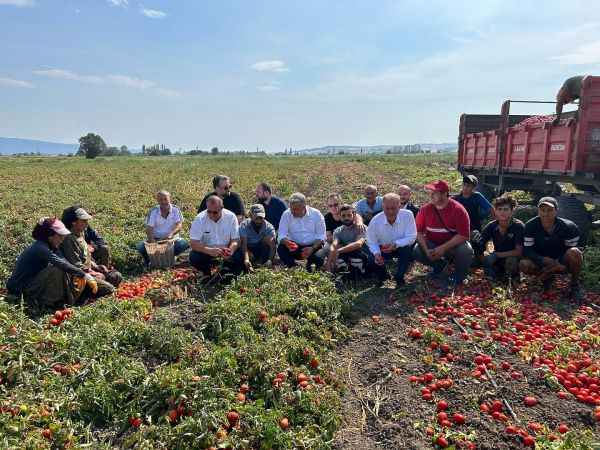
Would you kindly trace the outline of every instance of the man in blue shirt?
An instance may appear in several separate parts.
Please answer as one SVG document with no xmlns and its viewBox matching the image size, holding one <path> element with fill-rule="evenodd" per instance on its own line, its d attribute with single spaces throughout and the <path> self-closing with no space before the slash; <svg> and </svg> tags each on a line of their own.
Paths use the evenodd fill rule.
<svg viewBox="0 0 600 450">
<path fill-rule="evenodd" d="M 488 217 L 492 209 L 491 203 L 486 199 L 484 195 L 474 189 L 478 184 L 478 179 L 473 175 L 465 175 L 463 178 L 463 185 L 461 193 L 452 197 L 460 203 L 467 211 L 470 221 L 470 242 L 476 256 L 481 256 L 484 250 L 481 241 L 481 236 L 482 220 Z"/>
<path fill-rule="evenodd" d="M 379 213 L 383 211 L 383 197 L 378 195 L 378 190 L 376 186 L 372 185 L 367 185 L 364 190 L 364 198 L 356 202 L 355 207 L 356 212 L 361 216 L 365 225 L 368 225 L 372 218 Z"/>
<path fill-rule="evenodd" d="M 279 230 L 279 224 L 283 212 L 287 210 L 287 206 L 285 202 L 272 194 L 272 188 L 267 182 L 261 182 L 256 189 L 256 197 L 258 202 L 264 206 L 266 216 L 265 217 L 266 221 L 270 223 L 276 230 Z"/>
</svg>

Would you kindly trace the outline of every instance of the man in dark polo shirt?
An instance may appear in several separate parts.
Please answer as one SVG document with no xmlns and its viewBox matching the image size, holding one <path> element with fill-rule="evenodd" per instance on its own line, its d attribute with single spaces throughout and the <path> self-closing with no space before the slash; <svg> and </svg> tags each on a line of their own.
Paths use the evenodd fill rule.
<svg viewBox="0 0 600 450">
<path fill-rule="evenodd" d="M 564 105 L 572 102 L 575 100 L 580 98 L 583 80 L 585 76 L 573 76 L 565 81 L 559 90 L 556 97 L 556 117 L 553 122 L 554 126 L 559 123 Z"/>
<path fill-rule="evenodd" d="M 558 202 L 552 197 L 543 197 L 538 203 L 538 216 L 528 221 L 525 227 L 524 244 L 524 257 L 520 263 L 520 269 L 524 274 L 535 275 L 543 281 L 545 292 L 551 288 L 554 275 L 558 273 L 567 273 L 571 274 L 570 296 L 579 301 L 583 300 L 585 296 L 579 280 L 580 274 L 583 264 L 583 252 L 577 247 L 579 240 L 580 233 L 576 224 L 569 220 L 558 217 Z"/>
<path fill-rule="evenodd" d="M 229 177 L 224 175 L 218 175 L 213 178 L 213 186 L 215 190 L 207 194 L 203 199 L 198 209 L 198 214 L 208 208 L 206 202 L 209 197 L 216 195 L 222 199 L 224 208 L 234 213 L 237 217 L 239 224 L 245 217 L 245 210 L 243 201 L 238 193 L 231 191 L 232 185 Z"/>
<path fill-rule="evenodd" d="M 494 279 L 501 275 L 505 275 L 511 277 L 516 277 L 519 273 L 519 260 L 522 255 L 525 226 L 523 222 L 517 219 L 513 218 L 513 213 L 517 203 L 513 197 L 508 194 L 505 194 L 493 200 L 493 207 L 494 215 L 496 219 L 485 226 L 481 234 L 481 244 L 484 250 L 490 240 L 493 242 L 494 250 L 487 255 L 480 257 L 487 277 Z"/>
<path fill-rule="evenodd" d="M 277 230 L 279 229 L 279 224 L 282 214 L 287 210 L 287 206 L 285 202 L 272 194 L 272 189 L 270 185 L 264 181 L 258 184 L 255 192 L 258 203 L 262 204 L 264 206 L 266 215 L 265 219 Z"/>
</svg>

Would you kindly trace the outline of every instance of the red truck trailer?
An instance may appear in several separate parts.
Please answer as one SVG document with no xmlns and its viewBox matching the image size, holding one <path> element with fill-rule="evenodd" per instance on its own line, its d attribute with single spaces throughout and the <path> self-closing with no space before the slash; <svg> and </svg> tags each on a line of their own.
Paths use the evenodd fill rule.
<svg viewBox="0 0 600 450">
<path fill-rule="evenodd" d="M 554 195 L 558 198 L 560 215 L 570 219 L 579 225 L 584 241 L 592 222 L 583 202 L 600 205 L 600 76 L 586 76 L 583 81 L 581 96 L 577 111 L 562 114 L 559 124 L 553 124 L 552 117 L 544 116 L 510 115 L 510 108 L 512 103 L 556 103 L 543 101 L 522 101 L 508 100 L 503 103 L 500 115 L 485 115 L 463 114 L 460 118 L 458 146 L 458 170 L 464 174 L 475 174 L 479 179 L 482 192 L 489 197 L 511 190 L 523 190 L 533 193 L 536 198 L 545 195 Z M 568 194 L 562 193 L 559 183 L 571 183 L 580 192 Z"/>
</svg>

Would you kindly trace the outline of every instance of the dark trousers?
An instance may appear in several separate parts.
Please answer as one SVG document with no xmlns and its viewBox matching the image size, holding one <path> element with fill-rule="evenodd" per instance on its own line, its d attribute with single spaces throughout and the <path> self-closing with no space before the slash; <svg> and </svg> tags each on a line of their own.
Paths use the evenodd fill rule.
<svg viewBox="0 0 600 450">
<path fill-rule="evenodd" d="M 210 274 L 211 268 L 217 266 L 219 258 L 213 257 L 204 253 L 198 252 L 192 250 L 189 255 L 189 259 L 190 265 L 206 274 L 204 275 Z M 242 271 L 242 261 L 243 257 L 241 249 L 239 247 L 229 260 L 224 261 L 222 266 L 238 276 Z"/>
<path fill-rule="evenodd" d="M 262 264 L 266 263 L 271 255 L 271 247 L 263 242 L 260 242 L 255 244 L 247 244 L 247 248 L 249 253 L 250 253 L 250 257 L 251 261 L 257 264 Z"/>
<path fill-rule="evenodd" d="M 296 262 L 297 260 L 301 259 L 301 254 L 303 249 L 313 245 L 298 245 L 298 249 L 292 252 L 283 244 L 279 244 L 277 251 L 281 260 L 285 266 L 289 267 L 293 267 L 297 265 Z M 307 260 L 307 269 L 310 269 L 313 264 L 315 265 L 317 269 L 321 268 L 324 262 L 324 257 L 318 251 L 312 253 L 310 257 Z"/>
<path fill-rule="evenodd" d="M 371 264 L 372 255 L 367 246 L 365 245 L 360 249 L 352 252 L 340 254 L 337 255 L 337 258 L 343 260 L 350 268 L 351 264 L 350 259 L 361 259 L 364 270 L 373 270 L 370 266 Z"/>
<path fill-rule="evenodd" d="M 381 253 L 385 261 L 384 265 L 380 265 L 376 264 L 374 255 L 370 254 L 369 257 L 369 266 L 379 279 L 382 280 L 386 279 L 388 275 L 386 264 L 396 258 L 397 260 L 397 270 L 394 277 L 397 282 L 403 282 L 405 274 L 406 274 L 413 259 L 412 254 L 412 246 L 405 246 L 403 247 L 399 247 L 392 252 L 386 253 Z"/>
<path fill-rule="evenodd" d="M 414 247 L 414 258 L 418 261 L 425 265 L 432 267 L 434 274 L 440 274 L 445 268 L 449 262 L 453 262 L 455 267 L 454 278 L 457 283 L 462 283 L 467 275 L 473 259 L 474 253 L 470 243 L 466 241 L 449 250 L 445 253 L 444 257 L 435 261 L 431 261 L 417 242 Z M 434 243 L 427 241 L 427 248 L 432 249 L 436 247 Z"/>
</svg>

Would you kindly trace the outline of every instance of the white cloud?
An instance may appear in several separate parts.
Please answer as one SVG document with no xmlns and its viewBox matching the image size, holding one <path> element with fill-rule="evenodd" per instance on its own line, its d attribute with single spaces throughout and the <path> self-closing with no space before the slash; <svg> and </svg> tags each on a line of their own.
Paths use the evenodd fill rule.
<svg viewBox="0 0 600 450">
<path fill-rule="evenodd" d="M 155 82 L 134 77 L 127 76 L 123 75 L 109 75 L 105 78 L 111 82 L 118 85 L 143 90 L 157 86 Z"/>
<path fill-rule="evenodd" d="M 257 89 L 264 92 L 269 92 L 278 91 L 281 89 L 280 86 L 272 84 L 270 84 L 266 85 L 258 86 Z"/>
<path fill-rule="evenodd" d="M 45 77 L 51 78 L 68 80 L 77 81 L 90 84 L 100 84 L 104 82 L 103 78 L 98 76 L 81 75 L 74 72 L 68 70 L 58 69 L 45 69 L 43 70 L 37 70 L 33 71 L 34 74 Z"/>
<path fill-rule="evenodd" d="M 6 5 L 20 7 L 33 7 L 36 3 L 32 0 L 0 0 L 0 5 Z"/>
<path fill-rule="evenodd" d="M 142 14 L 149 18 L 156 19 L 162 19 L 166 17 L 168 15 L 164 12 L 159 10 L 142 8 L 141 12 Z"/>
<path fill-rule="evenodd" d="M 551 57 L 550 59 L 566 65 L 573 64 L 577 65 L 586 64 L 600 64 L 600 41 L 596 41 L 580 45 L 572 51 L 556 56 Z"/>
<path fill-rule="evenodd" d="M 250 67 L 253 69 L 260 72 L 288 72 L 289 68 L 287 67 L 285 62 L 280 60 L 268 60 L 266 61 L 260 61 L 255 63 Z"/>
<path fill-rule="evenodd" d="M 101 84 L 119 86 L 144 91 L 148 91 L 165 98 L 176 98 L 181 97 L 181 93 L 175 90 L 159 87 L 157 83 L 153 81 L 121 74 L 95 75 L 82 75 L 72 71 L 63 69 L 45 69 L 43 70 L 36 70 L 32 72 L 39 76 L 56 79 L 60 79 L 79 82 L 87 84 Z"/>
<path fill-rule="evenodd" d="M 34 88 L 33 84 L 27 81 L 20 80 L 9 78 L 4 78 L 0 77 L 0 86 L 10 87 L 23 88 Z"/>
<path fill-rule="evenodd" d="M 128 0 L 107 0 L 109 4 L 114 5 L 112 6 L 124 7 L 128 6 Z"/>
</svg>

